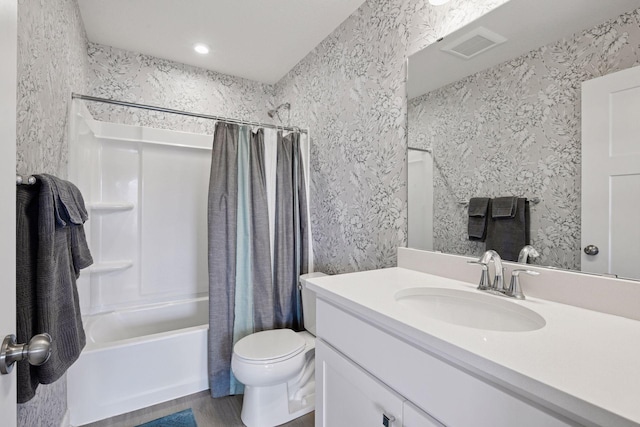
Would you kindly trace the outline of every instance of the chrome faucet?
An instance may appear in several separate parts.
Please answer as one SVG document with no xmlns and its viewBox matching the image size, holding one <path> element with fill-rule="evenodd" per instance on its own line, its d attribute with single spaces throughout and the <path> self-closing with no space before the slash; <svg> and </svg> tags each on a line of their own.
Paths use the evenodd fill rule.
<svg viewBox="0 0 640 427">
<path fill-rule="evenodd" d="M 481 278 L 479 284 L 477 288 L 479 290 L 487 290 L 491 289 L 492 284 L 489 278 L 488 269 L 488 261 L 483 263 L 482 258 L 477 261 L 467 261 L 468 263 L 473 264 L 477 264 L 482 267 Z"/>
<path fill-rule="evenodd" d="M 523 247 L 519 253 L 518 259 L 518 263 L 528 264 L 527 263 L 529 258 L 536 258 L 540 255 L 538 251 L 532 246 L 531 245 L 527 245 Z"/>
<path fill-rule="evenodd" d="M 488 250 L 476 261 L 468 261 L 468 263 L 481 265 L 482 269 L 482 274 L 479 285 L 476 289 L 483 290 L 518 299 L 525 299 L 519 280 L 520 273 L 536 276 L 540 274 L 539 272 L 525 269 L 513 269 L 510 285 L 508 289 L 504 289 L 504 269 L 502 265 L 502 261 L 498 253 L 493 250 Z M 523 248 L 520 254 L 524 254 L 525 260 L 528 255 L 537 256 L 537 252 L 532 246 L 528 245 Z M 494 281 L 489 280 L 488 268 L 488 264 L 493 261 L 495 266 Z"/>
<path fill-rule="evenodd" d="M 481 265 L 483 270 L 479 286 L 478 287 L 479 290 L 485 290 L 496 291 L 500 293 L 505 293 L 504 284 L 504 268 L 502 265 L 502 261 L 498 253 L 493 250 L 486 250 L 478 261 L 468 261 L 468 263 L 477 264 Z M 494 262 L 495 270 L 493 281 L 489 280 L 488 271 L 488 264 L 492 261 Z"/>
<path fill-rule="evenodd" d="M 514 269 L 512 272 L 511 282 L 509 288 L 506 293 L 506 295 L 514 298 L 524 300 L 525 296 L 522 291 L 519 280 L 519 274 L 522 273 L 534 276 L 541 274 L 539 272 L 525 269 Z"/>
</svg>

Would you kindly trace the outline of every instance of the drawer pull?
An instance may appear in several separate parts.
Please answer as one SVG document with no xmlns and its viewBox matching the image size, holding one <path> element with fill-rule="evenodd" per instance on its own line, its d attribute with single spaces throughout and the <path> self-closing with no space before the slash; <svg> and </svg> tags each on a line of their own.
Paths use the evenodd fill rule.
<svg viewBox="0 0 640 427">
<path fill-rule="evenodd" d="M 383 413 L 383 418 L 382 423 L 384 427 L 390 427 L 395 420 L 395 417 L 393 416 L 387 415 Z"/>
</svg>

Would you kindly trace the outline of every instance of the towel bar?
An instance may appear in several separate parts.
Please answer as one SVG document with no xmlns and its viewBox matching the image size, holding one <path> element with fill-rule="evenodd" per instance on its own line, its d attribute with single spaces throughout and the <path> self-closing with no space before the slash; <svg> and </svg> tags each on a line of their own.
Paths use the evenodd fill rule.
<svg viewBox="0 0 640 427">
<path fill-rule="evenodd" d="M 528 201 L 532 204 L 537 204 L 541 202 L 541 199 L 538 197 L 533 197 L 528 199 Z M 463 206 L 468 206 L 469 202 L 469 201 L 460 200 L 458 203 Z"/>
<path fill-rule="evenodd" d="M 36 178 L 33 176 L 29 175 L 26 180 L 25 182 L 24 178 L 20 175 L 16 175 L 16 185 L 32 185 L 36 183 Z"/>
</svg>

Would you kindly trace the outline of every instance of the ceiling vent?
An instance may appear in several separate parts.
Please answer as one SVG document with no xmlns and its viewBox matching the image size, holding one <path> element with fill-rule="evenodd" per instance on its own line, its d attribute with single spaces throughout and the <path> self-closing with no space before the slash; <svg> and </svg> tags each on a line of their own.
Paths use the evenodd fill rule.
<svg viewBox="0 0 640 427">
<path fill-rule="evenodd" d="M 465 59 L 469 59 L 498 45 L 503 43 L 508 39 L 483 27 L 478 27 L 478 28 L 456 39 L 441 49 L 443 51 Z"/>
</svg>

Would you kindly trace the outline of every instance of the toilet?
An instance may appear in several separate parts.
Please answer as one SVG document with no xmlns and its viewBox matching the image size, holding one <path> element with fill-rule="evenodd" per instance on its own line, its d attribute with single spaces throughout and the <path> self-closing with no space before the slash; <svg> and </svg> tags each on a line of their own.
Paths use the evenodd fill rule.
<svg viewBox="0 0 640 427">
<path fill-rule="evenodd" d="M 326 275 L 322 273 L 311 273 L 300 276 L 300 283 L 305 331 L 295 332 L 290 329 L 280 329 L 258 332 L 240 339 L 234 346 L 231 367 L 236 379 L 245 385 L 241 418 L 246 427 L 273 427 L 290 421 L 314 410 L 315 406 L 315 335 L 316 331 L 315 306 L 315 293 L 307 289 L 307 279 Z"/>
</svg>

